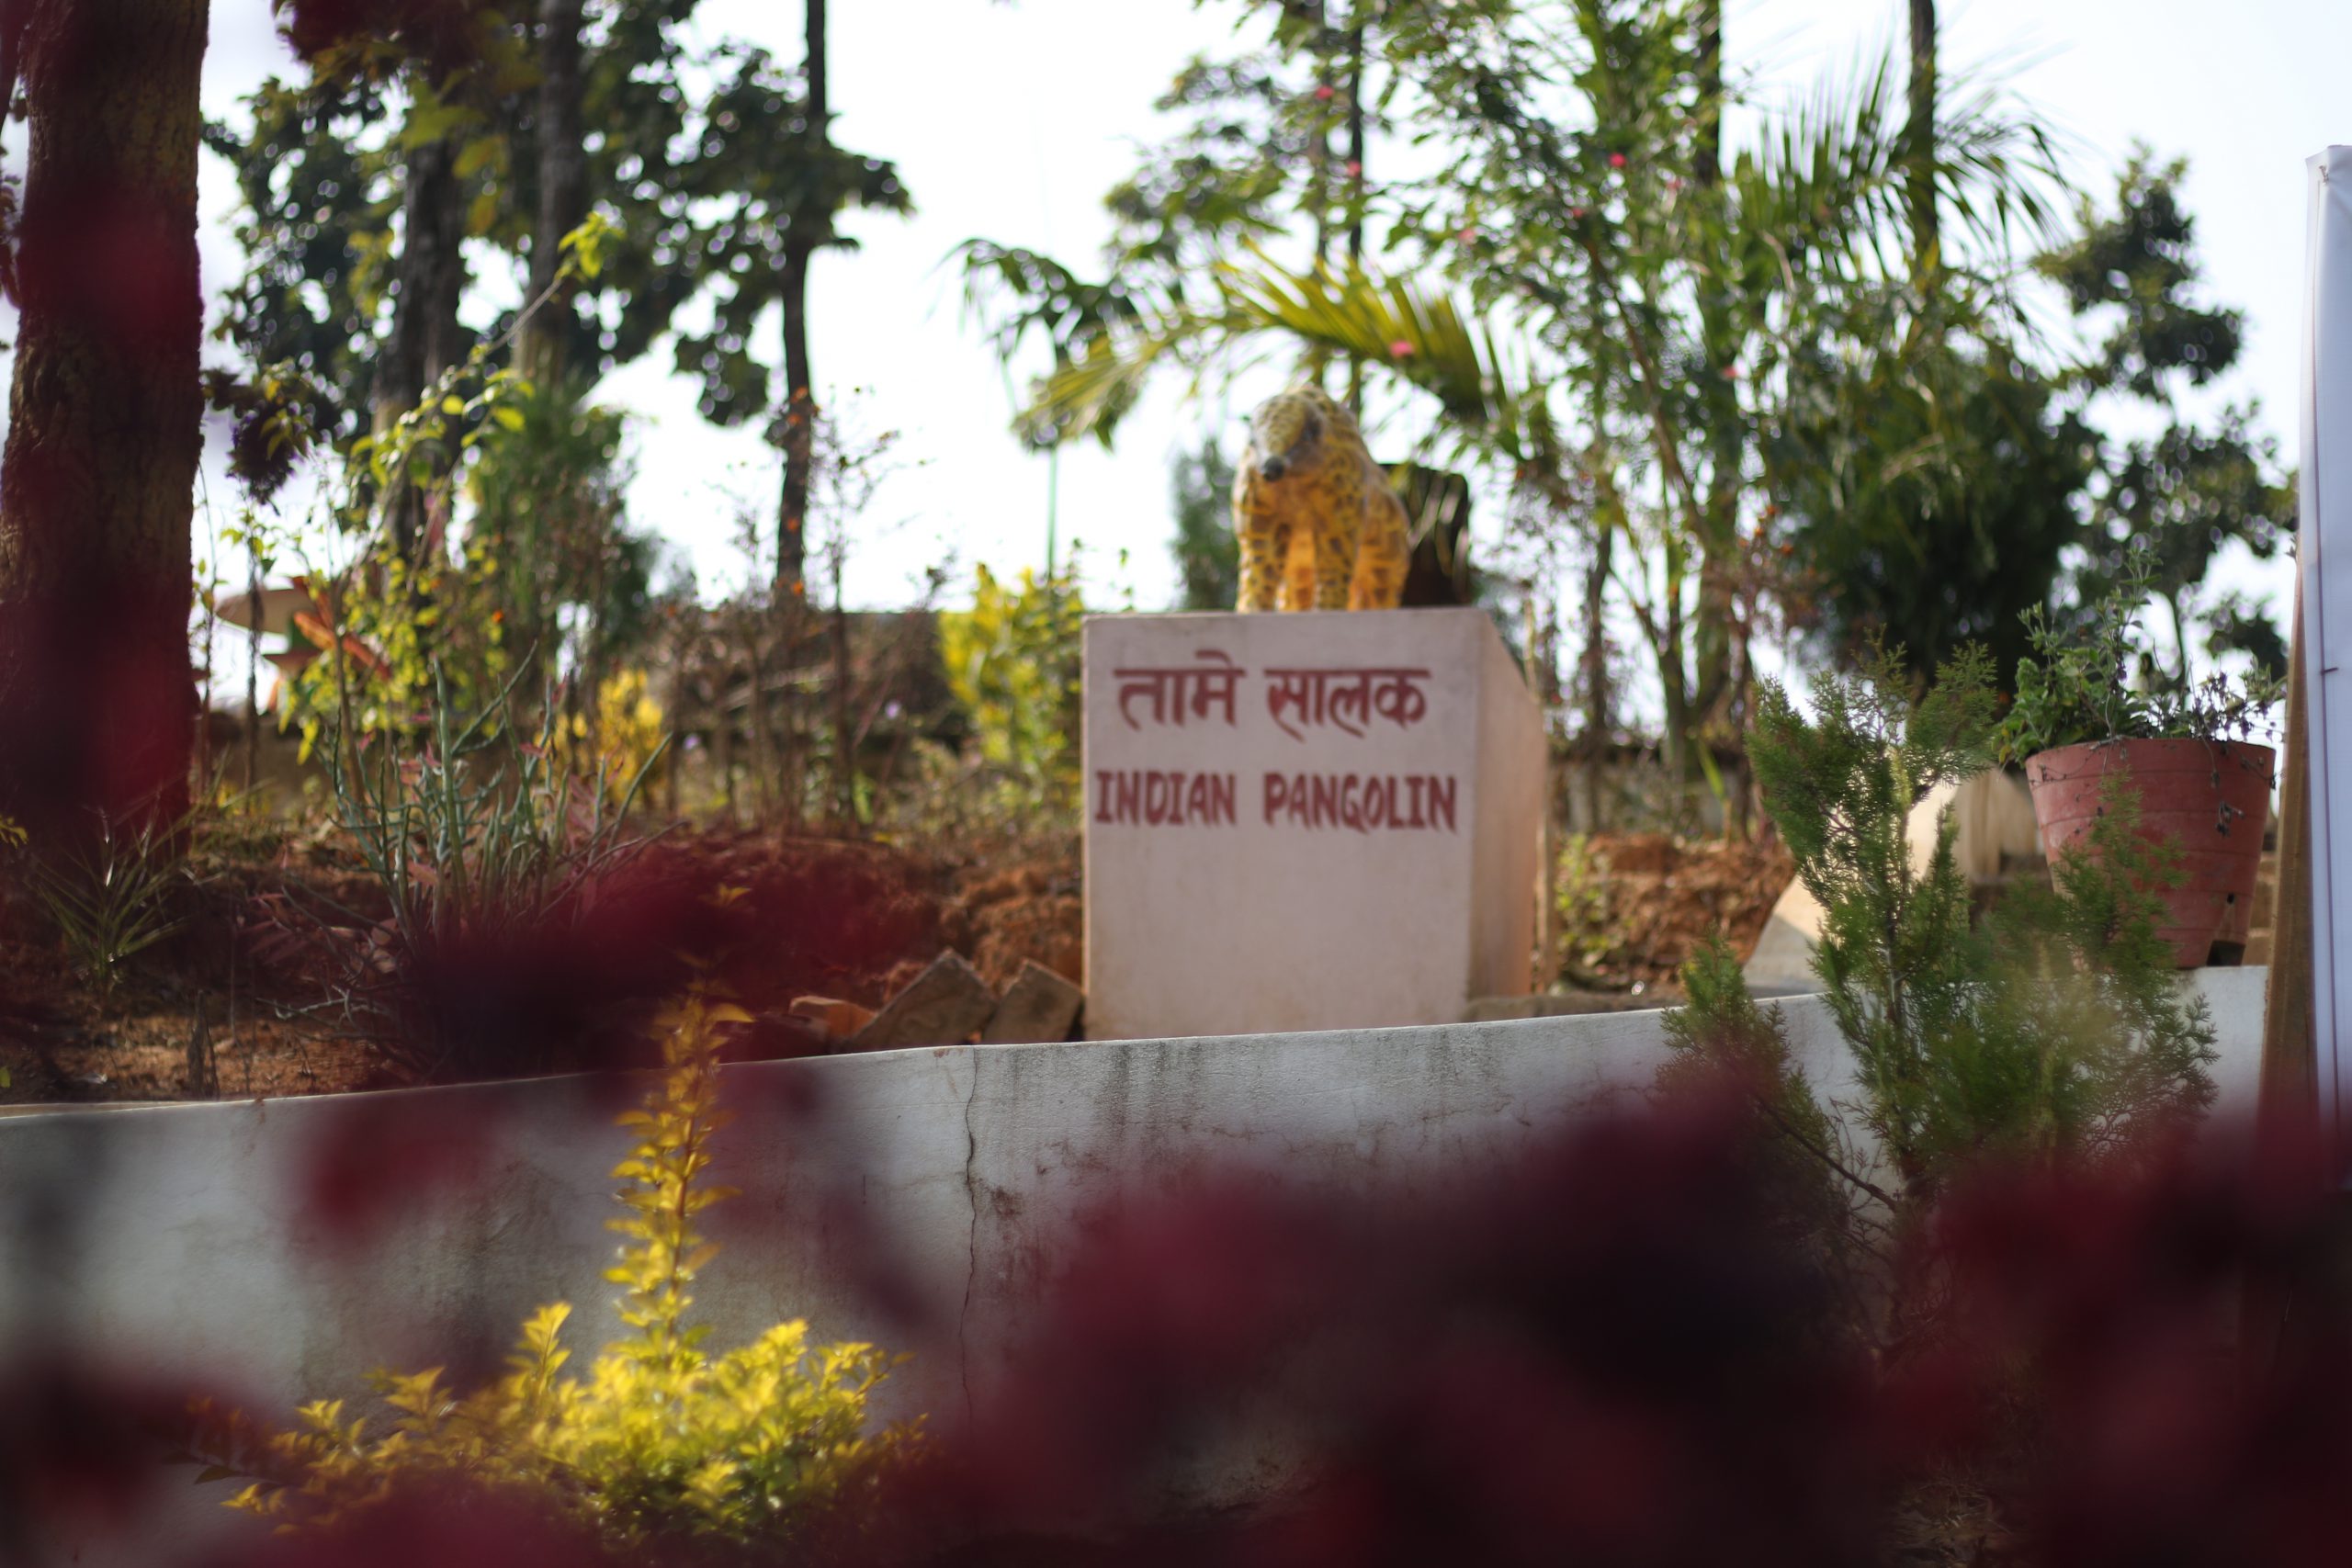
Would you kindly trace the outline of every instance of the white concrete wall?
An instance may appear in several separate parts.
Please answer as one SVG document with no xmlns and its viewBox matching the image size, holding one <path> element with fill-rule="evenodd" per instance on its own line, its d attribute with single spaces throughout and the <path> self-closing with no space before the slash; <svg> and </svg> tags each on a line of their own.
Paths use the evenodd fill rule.
<svg viewBox="0 0 2352 1568">
<path fill-rule="evenodd" d="M 734 1066 L 724 1078 L 740 1120 L 720 1135 L 718 1178 L 745 1193 L 709 1215 L 725 1249 L 699 1283 L 697 1310 L 725 1347 L 781 1318 L 805 1315 L 821 1337 L 872 1339 L 918 1355 L 892 1382 L 886 1408 L 952 1427 L 1003 1365 L 1034 1302 L 1081 1239 L 1073 1218 L 1127 1191 L 1159 1190 L 1188 1164 L 1211 1160 L 1344 1190 L 1523 1146 L 1584 1109 L 1643 1093 L 1666 1049 L 1655 1012 L 1363 1032 L 913 1051 Z M 496 1359 L 528 1310 L 554 1298 L 576 1304 L 568 1343 L 588 1354 L 617 1333 L 602 1272 L 612 1258 L 610 1169 L 629 1141 L 610 1121 L 636 1087 L 564 1078 L 407 1093 L 51 1113 L 0 1120 L 0 1349 L 17 1355 L 89 1354 L 107 1361 L 202 1374 L 254 1408 L 280 1414 L 309 1396 L 356 1393 L 368 1369 Z M 2222 1033 L 2223 1111 L 2250 1108 L 2257 1070 L 2264 970 L 2201 972 Z M 1817 998 L 1782 1003 L 1800 1066 L 1826 1102 L 1853 1101 L 1852 1065 Z M 383 1221 L 363 1242 L 310 1203 L 322 1168 L 356 1170 Z M 189 1521 L 213 1529 L 235 1522 L 209 1506 L 218 1491 L 189 1495 Z M 160 1561 L 94 1550 L 85 1561 Z M 470 1179 L 431 1180 L 453 1160 Z"/>
</svg>

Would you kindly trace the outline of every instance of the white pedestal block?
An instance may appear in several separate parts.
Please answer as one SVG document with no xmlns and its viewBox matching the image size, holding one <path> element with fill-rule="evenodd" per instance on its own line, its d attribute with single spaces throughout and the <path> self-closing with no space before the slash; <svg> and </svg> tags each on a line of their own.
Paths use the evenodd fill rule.
<svg viewBox="0 0 2352 1568">
<path fill-rule="evenodd" d="M 1087 1028 L 1091 1038 L 1205 1035 L 1459 1021 L 1469 997 L 1520 994 L 1529 988 L 1544 738 L 1538 707 L 1487 615 L 1465 608 L 1365 612 L 1092 616 L 1084 626 Z"/>
</svg>

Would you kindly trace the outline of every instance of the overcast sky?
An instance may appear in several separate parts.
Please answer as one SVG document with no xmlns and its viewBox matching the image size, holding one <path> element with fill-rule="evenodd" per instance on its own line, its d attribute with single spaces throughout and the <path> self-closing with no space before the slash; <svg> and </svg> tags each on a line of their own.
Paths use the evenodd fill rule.
<svg viewBox="0 0 2352 1568">
<path fill-rule="evenodd" d="M 1008 571 L 1043 559 L 1047 469 L 1009 436 L 1007 379 L 961 313 L 947 252 L 975 234 L 1046 249 L 1080 265 L 1093 262 L 1107 231 L 1101 195 L 1133 166 L 1135 143 L 1165 133 L 1149 105 L 1190 54 L 1228 47 L 1238 6 L 1216 0 L 852 0 L 832 7 L 832 88 L 842 144 L 896 160 L 918 208 L 912 219 L 854 216 L 860 253 L 820 257 L 812 280 L 812 351 L 820 383 L 868 430 L 897 430 L 908 468 L 884 489 L 850 571 L 849 598 L 864 604 L 903 601 L 923 569 L 944 555 Z M 2136 138 L 2192 161 L 2186 198 L 2198 220 L 2211 297 L 2246 310 L 2248 348 L 2225 396 L 2259 399 L 2291 462 L 2308 153 L 2352 134 L 2341 69 L 2352 57 L 2352 6 L 2328 0 L 1945 0 L 1946 69 L 2007 61 L 2015 87 L 2064 133 L 2082 183 L 2098 189 Z M 730 517 L 741 507 L 773 512 L 777 463 L 752 434 L 707 427 L 662 351 L 609 378 L 598 394 L 638 413 L 631 507 L 714 587 L 740 572 Z M 1172 444 L 1232 427 L 1253 388 L 1212 403 L 1164 379 L 1109 454 L 1089 444 L 1064 456 L 1060 493 L 1061 536 L 1087 542 L 1098 597 L 1128 591 L 1143 608 L 1171 599 L 1167 459 Z M 1783 99 L 1894 36 L 1901 0 L 1730 0 L 1725 49 L 1735 69 L 1755 73 L 1759 100 Z M 263 76 L 296 68 L 274 36 L 266 0 L 216 0 L 204 90 L 208 113 L 227 116 Z M 797 61 L 802 8 L 792 0 L 707 0 L 700 27 L 709 39 L 734 33 Z M 214 289 L 238 270 L 227 170 L 207 155 L 204 197 L 206 283 Z"/>
</svg>

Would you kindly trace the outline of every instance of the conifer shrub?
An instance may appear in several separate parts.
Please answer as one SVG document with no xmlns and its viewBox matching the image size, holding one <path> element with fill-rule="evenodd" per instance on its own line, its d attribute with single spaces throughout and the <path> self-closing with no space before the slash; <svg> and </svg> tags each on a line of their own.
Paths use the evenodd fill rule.
<svg viewBox="0 0 2352 1568">
<path fill-rule="evenodd" d="M 1871 1227 L 1860 1208 L 1877 1192 L 1861 1172 L 1865 1163 L 1838 1122 L 1817 1101 L 1792 1056 L 1781 1008 L 1760 1005 L 1748 992 L 1737 956 L 1719 936 L 1704 945 L 1683 967 L 1686 1004 L 1663 1014 L 1663 1028 L 1672 1054 L 1657 1074 L 1656 1089 L 1669 1100 L 1730 1095 L 1744 1102 L 1747 1113 L 1739 1119 L 1756 1191 L 1784 1234 L 1842 1278 Z"/>
<path fill-rule="evenodd" d="M 1996 739 L 1989 658 L 1972 648 L 1945 666 L 1924 694 L 1914 697 L 1898 651 L 1876 650 L 1855 674 L 1823 678 L 1809 718 L 1781 686 L 1765 683 L 1750 751 L 1767 802 L 1824 919 L 1814 963 L 1831 1014 L 1860 1066 L 1863 1116 L 1896 1189 L 1888 1193 L 1846 1162 L 1829 1161 L 1838 1179 L 1914 1219 L 1972 1162 L 1996 1156 L 2030 1160 L 2139 1158 L 2177 1140 L 2211 1102 L 2212 1028 L 2201 1000 L 2183 994 L 2157 926 L 2163 908 L 2155 892 L 2178 881 L 2177 851 L 2140 838 L 2137 798 L 2121 779 L 2109 782 L 2106 811 L 2088 842 L 2061 854 L 2046 890 L 2026 889 L 1975 923 L 1948 814 L 1924 859 L 1916 859 L 1905 829 L 1914 807 L 1936 787 L 1989 767 Z M 1792 1106 L 1784 1036 L 1730 978 L 1727 954 L 1691 966 L 1689 1008 L 1672 1026 L 1677 1040 L 1703 1058 L 1763 1077 L 1769 1094 Z M 1819 1130 L 1807 1123 L 1780 1129 L 1826 1160 Z"/>
<path fill-rule="evenodd" d="M 369 1381 L 391 1414 L 383 1425 L 334 1399 L 304 1404 L 292 1429 L 267 1431 L 242 1413 L 198 1407 L 192 1452 L 209 1461 L 198 1480 L 244 1479 L 228 1506 L 276 1522 L 284 1532 L 320 1536 L 368 1529 L 371 1512 L 390 1502 L 477 1508 L 504 1517 L 520 1508 L 597 1539 L 616 1558 L 635 1560 L 677 1543 L 776 1547 L 817 1522 L 851 1518 L 921 1440 L 919 1422 L 868 1430 L 867 1400 L 899 1359 L 861 1343 L 813 1344 L 805 1321 L 780 1323 L 748 1344 L 719 1354 L 705 1348 L 709 1327 L 689 1322 L 693 1281 L 718 1251 L 697 1233 L 697 1215 L 736 1193 L 707 1182 L 711 1135 L 728 1121 L 716 1094 L 722 1027 L 750 1021 L 741 1009 L 695 992 L 663 1016 L 666 1067 L 642 1106 L 620 1118 L 639 1141 L 615 1170 L 627 1214 L 609 1223 L 627 1239 L 607 1279 L 624 1288 L 618 1313 L 628 1332 L 575 1376 L 560 1337 L 571 1308 L 556 1302 L 527 1319 L 504 1377 L 467 1393 L 448 1387 L 439 1368 L 404 1374 L 379 1371 Z"/>
</svg>

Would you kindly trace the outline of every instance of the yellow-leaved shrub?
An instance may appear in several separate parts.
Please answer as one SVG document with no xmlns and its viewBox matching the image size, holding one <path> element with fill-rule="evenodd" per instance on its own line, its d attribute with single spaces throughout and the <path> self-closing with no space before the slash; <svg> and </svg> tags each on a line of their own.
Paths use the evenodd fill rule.
<svg viewBox="0 0 2352 1568">
<path fill-rule="evenodd" d="M 569 772 L 595 783 L 613 805 L 624 805 L 666 740 L 664 710 L 651 695 L 646 671 L 629 667 L 609 675 L 598 684 L 594 726 L 584 714 L 552 717 L 548 731 L 549 745 Z"/>
<path fill-rule="evenodd" d="M 1025 568 L 1012 586 L 997 580 L 984 566 L 978 570 L 972 610 L 940 616 L 941 656 L 949 687 L 968 714 L 982 761 L 995 773 L 1011 803 L 1026 809 L 1072 810 L 1080 792 L 1080 634 L 1086 610 L 1074 573 L 1066 570 L 1042 581 Z"/>
<path fill-rule="evenodd" d="M 866 1402 L 897 1359 L 864 1343 L 811 1346 L 806 1322 L 786 1322 L 724 1355 L 704 1349 L 708 1325 L 688 1324 L 692 1280 L 718 1250 L 696 1234 L 696 1216 L 735 1192 L 706 1182 L 711 1134 L 727 1121 L 715 1094 L 720 1026 L 748 1020 L 741 1010 L 697 992 L 663 1015 L 666 1069 L 643 1106 L 620 1119 L 639 1134 L 636 1147 L 616 1169 L 628 1213 L 609 1223 L 628 1239 L 607 1278 L 625 1288 L 618 1313 L 629 1331 L 575 1377 L 560 1337 L 571 1308 L 553 1303 L 528 1319 L 504 1377 L 467 1394 L 446 1386 L 441 1369 L 370 1379 L 392 1416 L 380 1429 L 337 1400 L 306 1404 L 294 1429 L 264 1433 L 242 1413 L 198 1409 L 196 1450 L 212 1462 L 198 1479 L 247 1478 L 229 1506 L 266 1517 L 290 1532 L 335 1529 L 402 1489 L 511 1495 L 593 1529 L 616 1552 L 682 1534 L 752 1544 L 787 1537 L 817 1510 L 857 1503 L 919 1440 L 918 1423 L 867 1431 Z"/>
</svg>

